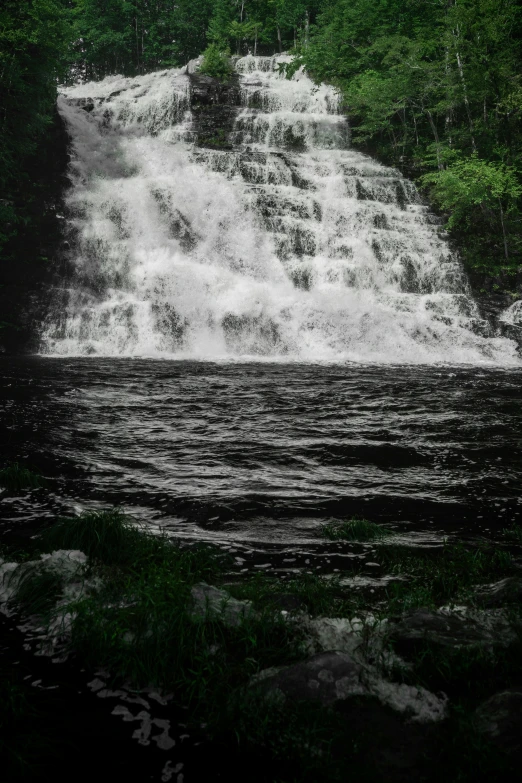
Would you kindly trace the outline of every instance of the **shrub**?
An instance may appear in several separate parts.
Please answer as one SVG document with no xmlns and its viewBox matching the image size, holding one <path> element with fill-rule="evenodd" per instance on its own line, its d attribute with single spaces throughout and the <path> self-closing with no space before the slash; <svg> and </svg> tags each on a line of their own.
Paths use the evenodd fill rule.
<svg viewBox="0 0 522 783">
<path fill-rule="evenodd" d="M 213 43 L 208 46 L 203 55 L 203 59 L 199 71 L 202 74 L 213 77 L 222 82 L 228 82 L 233 70 L 230 60 L 230 51 L 227 49 L 222 49 L 217 43 Z"/>
</svg>

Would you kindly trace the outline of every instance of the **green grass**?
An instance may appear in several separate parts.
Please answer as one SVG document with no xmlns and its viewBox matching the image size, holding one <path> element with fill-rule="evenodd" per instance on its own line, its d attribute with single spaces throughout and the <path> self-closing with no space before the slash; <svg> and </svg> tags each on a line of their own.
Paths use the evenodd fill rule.
<svg viewBox="0 0 522 783">
<path fill-rule="evenodd" d="M 178 702 L 189 707 L 193 716 L 210 721 L 213 715 L 219 715 L 233 691 L 247 683 L 251 676 L 263 668 L 297 660 L 299 653 L 295 631 L 279 618 L 269 615 L 247 619 L 237 627 L 229 628 L 217 618 L 200 620 L 192 619 L 187 612 L 188 594 L 187 586 L 170 574 L 155 572 L 148 579 L 127 582 L 117 595 L 103 594 L 80 603 L 76 608 L 78 613 L 73 628 L 72 647 L 89 666 L 106 666 L 117 679 L 131 683 L 136 687 L 156 683 L 175 692 Z M 118 605 L 115 599 L 132 602 L 125 606 Z"/>
<path fill-rule="evenodd" d="M 69 549 L 80 550 L 86 554 L 88 558 L 107 564 L 119 564 L 130 563 L 138 554 L 145 555 L 147 560 L 161 548 L 161 542 L 156 543 L 151 537 L 142 533 L 119 508 L 107 511 L 87 512 L 72 518 L 63 518 L 42 533 L 41 540 L 42 547 L 50 551 L 54 549 Z"/>
<path fill-rule="evenodd" d="M 196 581 L 211 578 L 223 570 L 227 558 L 212 547 L 203 544 L 181 551 L 179 546 L 172 542 L 166 536 L 153 534 L 145 527 L 123 513 L 121 509 L 116 508 L 111 510 L 86 512 L 76 517 L 60 519 L 41 534 L 39 541 L 40 550 L 47 552 L 57 549 L 82 550 L 93 563 L 110 567 L 117 567 L 135 572 L 147 570 L 150 566 L 171 563 L 174 569 L 183 561 L 183 567 Z"/>
<path fill-rule="evenodd" d="M 377 557 L 388 573 L 401 577 L 407 577 L 405 581 L 394 583 L 387 589 L 384 613 L 394 613 L 421 606 L 433 607 L 461 601 L 473 603 L 473 587 L 511 575 L 517 572 L 512 556 L 506 551 L 489 544 L 478 545 L 471 550 L 461 544 L 445 544 L 441 547 L 423 552 L 417 550 L 409 552 L 398 546 L 380 545 Z"/>
<path fill-rule="evenodd" d="M 38 474 L 21 465 L 17 462 L 7 464 L 4 468 L 0 470 L 0 486 L 10 492 L 17 492 L 21 490 L 40 488 L 45 486 L 45 480 Z"/>
<path fill-rule="evenodd" d="M 358 541 L 362 542 L 379 540 L 392 533 L 392 531 L 384 526 L 369 521 L 365 519 L 355 517 L 348 520 L 333 520 L 322 527 L 321 532 L 322 536 L 331 540 L 337 540 Z"/>
<path fill-rule="evenodd" d="M 325 578 L 319 575 L 303 573 L 283 582 L 275 577 L 258 574 L 233 584 L 226 584 L 226 588 L 235 598 L 250 600 L 258 608 L 268 607 L 277 610 L 289 605 L 284 598 L 297 599 L 295 611 L 305 611 L 313 616 L 327 616 L 350 617 L 359 612 L 363 605 L 363 598 L 351 588 L 341 584 L 341 575 L 336 575 L 332 578 Z"/>
<path fill-rule="evenodd" d="M 164 536 L 153 534 L 138 526 L 118 509 L 108 511 L 90 512 L 75 518 L 60 520 L 42 534 L 38 545 L 44 550 L 61 549 L 79 549 L 89 556 L 90 576 L 101 576 L 103 588 L 73 605 L 76 616 L 73 626 L 72 649 L 90 666 L 105 666 L 118 679 L 128 681 L 138 687 L 154 682 L 175 690 L 182 701 L 196 709 L 198 704 L 205 703 L 208 712 L 219 711 L 233 689 L 243 684 L 260 669 L 298 657 L 298 633 L 283 622 L 281 616 L 268 608 L 234 628 L 228 628 L 218 617 L 196 620 L 188 612 L 191 587 L 198 582 L 219 580 L 229 566 L 229 558 L 210 546 L 181 547 Z"/>
<path fill-rule="evenodd" d="M 235 698 L 230 700 L 214 730 L 216 741 L 225 746 L 234 747 L 248 755 L 248 774 L 243 779 L 273 783 L 316 783 L 321 780 L 330 783 L 345 783 L 348 768 L 354 780 L 366 780 L 361 775 L 363 768 L 358 758 L 356 737 L 346 735 L 346 723 L 342 715 L 333 710 L 308 702 L 285 704 L 265 700 L 254 690 L 236 692 Z"/>
<path fill-rule="evenodd" d="M 419 606 L 436 606 L 458 600 L 472 601 L 474 585 L 502 578 L 516 570 L 510 553 L 486 544 L 472 548 L 447 544 L 431 551 L 412 550 L 378 541 L 376 559 L 390 572 L 403 580 L 368 598 L 341 581 L 346 574 L 330 578 L 304 573 L 284 581 L 261 574 L 243 577 L 228 585 L 230 560 L 211 546 L 181 547 L 165 536 L 150 533 L 116 508 L 60 520 L 42 534 L 36 544 L 39 550 L 80 549 L 90 557 L 87 575 L 101 577 L 102 587 L 62 610 L 74 612 L 71 647 L 82 666 L 92 670 L 101 666 L 111 672 L 114 684 L 126 682 L 136 689 L 151 684 L 174 692 L 176 704 L 189 708 L 188 727 L 206 723 L 206 733 L 216 745 L 243 758 L 253 780 L 265 783 L 342 783 L 348 771 L 360 781 L 382 781 L 385 770 L 374 757 L 375 742 L 381 743 L 379 721 L 383 711 L 369 700 L 351 700 L 339 709 L 323 709 L 314 704 L 274 704 L 263 699 L 249 684 L 251 677 L 263 669 L 303 660 L 303 637 L 298 624 L 284 622 L 280 610 L 288 599 L 294 599 L 296 611 L 304 610 L 313 615 L 350 617 L 369 609 L 386 616 Z M 396 671 L 398 680 L 450 693 L 453 706 L 448 725 L 436 728 L 438 745 L 428 747 L 433 769 L 444 770 L 445 779 L 472 783 L 495 779 L 493 772 L 503 761 L 474 732 L 470 717 L 479 699 L 517 680 L 522 644 L 492 656 L 484 650 L 443 650 L 424 642 L 416 647 L 412 669 Z M 201 581 L 224 586 L 234 598 L 251 600 L 256 610 L 235 627 L 227 627 L 218 615 L 195 618 L 189 613 L 191 586 Z M 62 587 L 58 576 L 34 568 L 21 582 L 16 597 L 20 610 L 47 616 Z M 384 529 L 362 520 L 348 520 L 359 536 L 376 526 L 382 539 Z M 436 780 L 429 764 L 417 781 Z M 382 742 L 391 742 L 385 720 L 382 729 Z M 358 709 L 369 718 L 360 722 Z"/>
<path fill-rule="evenodd" d="M 502 532 L 504 536 L 509 538 L 514 539 L 518 542 L 522 542 L 522 525 L 517 524 L 513 524 L 510 528 L 504 528 Z"/>
<path fill-rule="evenodd" d="M 328 578 L 314 574 L 300 574 L 284 582 L 274 577 L 259 574 L 225 586 L 235 598 L 251 600 L 258 607 L 270 606 L 275 609 L 284 605 L 281 600 L 285 596 L 296 597 L 303 605 L 302 609 L 313 615 L 348 617 L 359 615 L 366 609 L 384 617 L 421 607 L 435 608 L 445 604 L 463 602 L 473 604 L 474 586 L 497 580 L 518 573 L 515 562 L 509 552 L 487 544 L 470 549 L 460 544 L 445 544 L 441 547 L 425 551 L 377 542 L 376 559 L 382 564 L 388 573 L 398 578 L 383 589 L 370 594 L 367 590 L 355 591 L 346 578 L 346 572 Z M 361 565 L 357 562 L 349 575 L 356 575 Z"/>
</svg>

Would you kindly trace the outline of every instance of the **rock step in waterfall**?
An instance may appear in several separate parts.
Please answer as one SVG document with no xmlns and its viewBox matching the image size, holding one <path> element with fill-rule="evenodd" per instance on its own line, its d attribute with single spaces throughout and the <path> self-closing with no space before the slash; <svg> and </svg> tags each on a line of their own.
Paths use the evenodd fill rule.
<svg viewBox="0 0 522 783">
<path fill-rule="evenodd" d="M 131 79 L 116 77 L 63 89 L 58 105 L 71 133 L 71 187 L 66 196 L 69 276 L 60 288 L 42 335 L 43 352 L 56 355 L 159 356 L 215 360 L 258 359 L 293 361 L 436 362 L 518 364 L 515 343 L 494 335 L 489 324 L 480 317 L 459 260 L 448 246 L 438 221 L 423 204 L 414 185 L 395 171 L 350 148 L 349 126 L 335 88 L 315 85 L 301 70 L 289 81 L 278 71 L 284 57 L 244 57 L 235 60 L 235 75 L 226 87 L 194 72 L 194 65 Z"/>
</svg>

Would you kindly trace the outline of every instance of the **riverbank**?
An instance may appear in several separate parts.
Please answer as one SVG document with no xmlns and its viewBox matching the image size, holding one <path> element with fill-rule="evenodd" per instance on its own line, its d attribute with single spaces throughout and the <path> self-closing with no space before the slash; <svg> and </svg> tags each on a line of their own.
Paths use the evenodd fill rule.
<svg viewBox="0 0 522 783">
<path fill-rule="evenodd" d="M 176 769 L 180 733 L 197 734 L 214 756 L 249 769 L 250 779 L 262 781 L 343 780 L 348 767 L 365 780 L 429 781 L 443 773 L 448 780 L 510 780 L 520 759 L 514 728 L 520 725 L 520 628 L 519 527 L 505 530 L 505 546 L 446 546 L 422 553 L 394 544 L 389 532 L 346 522 L 342 528 L 322 530 L 324 537 L 372 536 L 376 560 L 385 563 L 391 578 L 386 589 L 357 588 L 357 560 L 342 573 L 320 576 L 298 573 L 284 582 L 261 574 L 238 574 L 230 558 L 212 546 L 180 546 L 166 537 L 151 534 L 116 509 L 60 521 L 46 528 L 25 553 L 4 552 L 1 568 L 8 609 L 28 618 L 23 623 L 40 652 L 88 671 L 93 692 L 119 693 L 123 701 L 112 713 L 130 723 L 137 741 L 155 745 L 165 757 L 164 771 Z M 151 707 L 153 687 L 167 717 L 155 718 L 139 699 Z M 188 766 L 183 781 L 196 780 Z M 510 719 L 493 719 L 499 709 Z"/>
</svg>

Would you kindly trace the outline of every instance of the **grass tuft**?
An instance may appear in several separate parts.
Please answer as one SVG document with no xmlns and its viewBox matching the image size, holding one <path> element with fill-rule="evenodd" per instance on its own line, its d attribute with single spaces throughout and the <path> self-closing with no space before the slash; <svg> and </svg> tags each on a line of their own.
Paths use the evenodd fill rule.
<svg viewBox="0 0 522 783">
<path fill-rule="evenodd" d="M 522 542 L 522 525 L 515 524 L 508 528 L 504 528 L 502 532 L 506 537 L 517 540 L 518 542 Z"/>
<path fill-rule="evenodd" d="M 0 486 L 10 492 L 15 492 L 26 489 L 31 489 L 40 488 L 45 486 L 45 481 L 42 476 L 33 472 L 16 462 L 9 464 L 0 471 Z"/>
<path fill-rule="evenodd" d="M 313 616 L 322 616 L 350 617 L 360 612 L 362 605 L 362 597 L 349 588 L 341 585 L 341 574 L 327 579 L 315 574 L 302 573 L 283 582 L 279 579 L 261 574 L 257 574 L 238 583 L 227 585 L 226 589 L 236 598 L 250 600 L 257 607 L 300 612 L 304 611 Z"/>
<path fill-rule="evenodd" d="M 386 613 L 395 613 L 413 608 L 441 606 L 446 603 L 473 602 L 473 588 L 478 585 L 497 580 L 515 573 L 516 569 L 512 556 L 506 551 L 489 544 L 482 544 L 471 550 L 460 544 L 446 544 L 434 550 L 420 551 L 406 551 L 401 547 L 383 544 L 379 548 L 378 558 L 389 573 L 406 578 L 405 582 L 393 583 L 387 591 Z"/>
<path fill-rule="evenodd" d="M 348 520 L 333 520 L 322 527 L 321 532 L 322 536 L 331 540 L 366 541 L 372 541 L 383 538 L 388 535 L 390 535 L 392 531 L 384 526 L 374 523 L 362 518 L 354 517 Z"/>
<path fill-rule="evenodd" d="M 115 508 L 110 510 L 86 512 L 76 517 L 60 519 L 40 536 L 40 545 L 45 552 L 57 549 L 70 549 L 83 551 L 93 564 L 127 569 L 133 572 L 141 572 L 153 566 L 170 564 L 173 569 L 177 569 L 182 560 L 185 571 L 196 581 L 208 579 L 220 572 L 227 557 L 205 544 L 195 546 L 190 549 L 184 549 L 182 554 L 179 546 L 165 535 L 156 535 L 124 514 L 121 509 Z"/>
<path fill-rule="evenodd" d="M 81 550 L 90 558 L 109 564 L 113 564 L 125 562 L 131 558 L 136 548 L 143 548 L 144 543 L 149 543 L 148 536 L 144 542 L 139 531 L 134 527 L 128 517 L 118 508 L 110 511 L 88 512 L 72 518 L 62 518 L 42 534 L 41 541 L 44 547 L 50 550 L 57 549 Z"/>
</svg>

